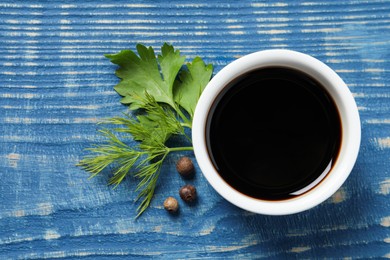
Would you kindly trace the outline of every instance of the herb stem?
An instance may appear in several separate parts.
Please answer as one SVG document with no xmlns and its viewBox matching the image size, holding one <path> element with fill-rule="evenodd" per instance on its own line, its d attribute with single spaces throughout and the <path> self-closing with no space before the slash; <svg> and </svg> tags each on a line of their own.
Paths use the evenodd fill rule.
<svg viewBox="0 0 390 260">
<path fill-rule="evenodd" d="M 193 151 L 193 147 L 192 146 L 189 146 L 185 147 L 177 147 L 167 148 L 168 152 L 184 151 Z"/>
<path fill-rule="evenodd" d="M 192 128 L 192 124 L 190 123 L 185 122 L 181 122 L 180 125 L 184 127 L 190 128 L 191 129 Z"/>
<path fill-rule="evenodd" d="M 175 108 L 175 110 L 184 122 L 180 124 L 185 127 L 192 128 L 192 124 L 191 120 L 188 119 L 181 110 L 179 106 L 176 105 Z"/>
</svg>

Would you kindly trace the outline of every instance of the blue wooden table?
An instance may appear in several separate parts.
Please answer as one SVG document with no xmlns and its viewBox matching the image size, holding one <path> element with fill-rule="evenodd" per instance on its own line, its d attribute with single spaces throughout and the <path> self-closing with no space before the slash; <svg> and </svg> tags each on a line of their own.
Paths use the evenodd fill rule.
<svg viewBox="0 0 390 260">
<path fill-rule="evenodd" d="M 331 1 L 195 1 L 183 0 L 161 1 L 94 1 L 14 1 L 0 1 L 0 259 L 84 258 L 89 259 L 148 258 L 235 258 L 242 259 L 265 258 L 390 258 L 390 1 L 382 0 L 356 1 L 349 0 Z M 119 80 L 114 74 L 115 67 L 102 55 L 135 48 L 137 42 L 158 48 L 165 42 L 171 43 L 190 59 L 198 55 L 215 66 L 214 74 L 228 63 L 245 54 L 263 49 L 284 48 L 304 52 L 321 60 L 338 72 L 352 91 L 358 105 L 362 123 L 362 138 L 361 151 L 352 173 L 340 190 L 324 203 L 306 212 L 288 216 L 266 216 L 249 213 L 228 203 L 212 189 L 198 168 L 194 180 L 183 180 L 176 172 L 174 163 L 184 153 L 171 155 L 164 166 L 152 205 L 139 219 L 134 220 L 136 207 L 133 179 L 129 178 L 115 190 L 105 184 L 110 176 L 104 175 L 88 180 L 88 175 L 75 165 L 85 154 L 84 149 L 99 141 L 96 123 L 103 118 L 120 115 L 127 108 L 119 103 L 120 97 L 112 88 Z M 181 205 L 180 215 L 170 216 L 161 205 L 167 196 L 178 196 L 177 189 L 186 183 L 193 183 L 198 188 L 199 202 L 192 206 Z"/>
</svg>

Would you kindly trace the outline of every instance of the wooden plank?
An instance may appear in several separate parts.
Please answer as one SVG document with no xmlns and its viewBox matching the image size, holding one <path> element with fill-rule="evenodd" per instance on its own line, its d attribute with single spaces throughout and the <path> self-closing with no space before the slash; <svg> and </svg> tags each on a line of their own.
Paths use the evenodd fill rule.
<svg viewBox="0 0 390 260">
<path fill-rule="evenodd" d="M 103 3 L 98 1 L 73 2 L 32 0 L 28 1 L 0 1 L 0 177 L 3 181 L 0 187 L 0 255 L 2 259 L 73 258 L 125 258 L 129 257 L 200 258 L 369 258 L 390 258 L 390 174 L 389 170 L 390 144 L 390 1 L 383 0 L 361 1 L 238 1 L 234 2 L 216 1 L 111 1 Z M 175 171 L 174 163 L 182 154 L 171 155 L 163 169 L 156 195 L 149 210 L 135 222 L 134 181 L 130 177 L 114 191 L 106 186 L 107 174 L 88 181 L 87 174 L 75 166 L 84 154 L 83 149 L 101 140 L 96 134 L 96 122 L 103 118 L 118 115 L 125 110 L 113 88 L 118 81 L 114 74 L 115 67 L 102 55 L 132 48 L 139 42 L 158 48 L 165 42 L 173 43 L 189 60 L 198 55 L 215 65 L 215 72 L 236 58 L 255 51 L 273 48 L 287 48 L 307 53 L 323 61 L 338 72 L 354 94 L 362 121 L 362 142 L 360 155 L 350 178 L 334 196 L 314 209 L 291 216 L 275 217 L 258 215 L 246 212 L 226 202 L 208 184 L 197 166 L 196 178 L 189 181 L 181 179 Z M 170 195 L 178 197 L 177 190 L 186 183 L 193 183 L 199 190 L 199 202 L 191 208 L 182 203 L 179 216 L 170 216 L 162 207 L 163 200 Z"/>
</svg>

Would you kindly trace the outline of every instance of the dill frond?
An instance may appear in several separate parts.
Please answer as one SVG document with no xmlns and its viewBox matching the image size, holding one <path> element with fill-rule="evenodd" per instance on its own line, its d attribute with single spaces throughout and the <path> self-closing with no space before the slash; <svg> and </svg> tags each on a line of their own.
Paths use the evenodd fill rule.
<svg viewBox="0 0 390 260">
<path fill-rule="evenodd" d="M 125 114 L 121 117 L 113 117 L 102 122 L 102 124 L 114 125 L 114 129 L 103 129 L 98 131 L 107 141 L 103 144 L 86 149 L 91 153 L 81 160 L 78 165 L 91 174 L 90 178 L 94 177 L 108 167 L 113 166 L 112 176 L 107 183 L 116 187 L 125 179 L 128 174 L 134 175 L 139 181 L 136 189 L 139 193 L 136 200 L 141 202 L 136 212 L 138 218 L 149 206 L 153 197 L 162 165 L 166 157 L 170 152 L 178 150 L 191 150 L 193 147 L 175 148 L 169 148 L 164 145 L 171 135 L 185 135 L 183 126 L 170 107 L 165 107 L 157 103 L 154 98 L 146 94 L 146 100 L 142 99 L 145 112 L 143 115 L 134 116 L 130 114 Z M 136 145 L 129 146 L 124 140 L 131 136 L 137 142 Z"/>
</svg>

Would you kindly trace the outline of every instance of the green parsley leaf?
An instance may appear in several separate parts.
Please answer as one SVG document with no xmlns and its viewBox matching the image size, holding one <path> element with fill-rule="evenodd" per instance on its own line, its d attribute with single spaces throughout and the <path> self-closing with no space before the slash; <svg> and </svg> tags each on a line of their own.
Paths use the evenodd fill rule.
<svg viewBox="0 0 390 260">
<path fill-rule="evenodd" d="M 130 109 L 136 109 L 142 107 L 138 100 L 133 96 L 145 97 L 146 90 L 158 102 L 166 103 L 173 107 L 176 107 L 173 96 L 173 85 L 176 77 L 185 60 L 185 56 L 181 56 L 179 51 L 166 43 L 161 47 L 161 54 L 157 59 L 154 51 L 152 47 L 148 48 L 140 44 L 136 46 L 139 57 L 132 50 L 124 50 L 116 54 L 111 54 L 104 55 L 111 60 L 111 62 L 120 66 L 116 71 L 116 75 L 122 80 L 113 88 L 124 98 L 120 101 L 125 104 L 131 104 Z"/>
<path fill-rule="evenodd" d="M 187 63 L 188 70 L 182 70 L 179 75 L 180 81 L 175 81 L 174 92 L 174 97 L 176 102 L 190 114 L 191 118 L 193 117 L 196 105 L 200 96 L 210 79 L 213 71 L 213 66 L 210 64 L 206 65 L 200 57 L 195 57 L 192 63 Z"/>
</svg>

